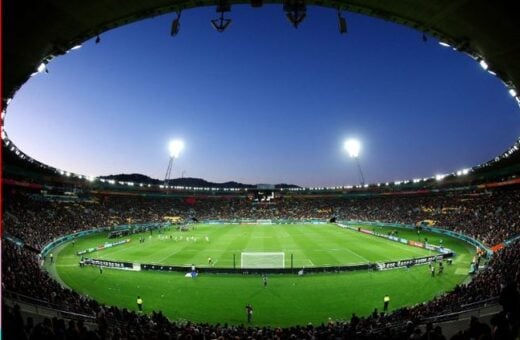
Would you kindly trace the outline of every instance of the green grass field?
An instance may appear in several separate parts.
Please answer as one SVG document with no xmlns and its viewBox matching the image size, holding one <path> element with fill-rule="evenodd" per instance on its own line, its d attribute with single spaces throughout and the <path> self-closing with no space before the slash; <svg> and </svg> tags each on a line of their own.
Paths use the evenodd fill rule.
<svg viewBox="0 0 520 340">
<path fill-rule="evenodd" d="M 244 306 L 250 302 L 255 309 L 253 321 L 255 325 L 287 325 L 324 322 L 330 317 L 334 319 L 348 319 L 354 311 L 357 315 L 367 315 L 375 308 L 381 309 L 383 295 L 390 294 L 392 309 L 425 301 L 465 280 L 474 249 L 459 240 L 443 237 L 443 244 L 458 253 L 452 266 L 446 266 L 444 274 L 432 279 L 427 266 L 417 266 L 410 269 L 399 269 L 380 272 L 365 271 L 306 275 L 268 275 L 268 284 L 265 289 L 260 275 L 203 274 L 194 279 L 184 277 L 184 273 L 138 272 L 105 269 L 102 274 L 94 267 L 79 268 L 77 251 L 102 244 L 108 240 L 106 234 L 98 234 L 78 240 L 74 245 L 68 243 L 55 251 L 55 265 L 46 264 L 48 270 L 69 287 L 104 303 L 136 310 L 136 298 L 138 294 L 144 299 L 144 311 L 161 310 L 170 318 L 214 323 L 223 322 L 238 324 L 245 322 Z M 189 232 L 167 231 L 159 237 L 158 232 L 133 235 L 130 243 L 86 255 L 93 258 L 156 264 L 208 266 L 208 257 L 212 257 L 215 267 L 233 267 L 233 253 L 240 268 L 240 252 L 285 252 L 285 266 L 290 267 L 290 254 L 294 254 L 294 267 L 303 267 L 351 264 L 394 260 L 430 255 L 430 251 L 405 245 L 331 225 L 198 225 L 196 229 Z M 417 240 L 418 236 L 414 232 L 399 229 L 400 237 Z M 439 244 L 440 235 L 424 233 L 420 237 L 428 237 L 430 243 Z M 139 243 L 140 236 L 145 236 L 146 242 Z"/>
</svg>

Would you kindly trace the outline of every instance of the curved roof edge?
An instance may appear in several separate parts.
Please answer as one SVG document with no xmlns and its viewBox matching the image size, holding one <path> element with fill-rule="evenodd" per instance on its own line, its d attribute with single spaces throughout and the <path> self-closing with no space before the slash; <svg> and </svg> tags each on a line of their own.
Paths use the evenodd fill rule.
<svg viewBox="0 0 520 340">
<path fill-rule="evenodd" d="M 140 20 L 179 10 L 205 6 L 213 6 L 226 0 L 213 1 L 131 0 L 116 2 L 105 0 L 74 1 L 64 0 L 42 0 L 30 3 L 14 0 L 5 0 L 3 4 L 3 46 L 3 88 L 2 99 L 4 105 L 37 69 L 40 64 L 65 53 L 73 47 L 105 31 Z M 308 0 L 306 4 L 343 9 L 406 25 L 441 39 L 459 51 L 470 54 L 474 58 L 482 58 L 491 70 L 499 76 L 509 87 L 520 88 L 520 13 L 514 0 L 491 2 L 483 0 L 444 0 L 440 1 L 418 0 L 396 0 L 390 1 L 368 0 L 325 1 L 319 0 Z M 249 2 L 234 0 L 228 4 L 245 4 Z M 283 1 L 265 1 L 266 4 L 279 4 Z M 255 0 L 254 4 L 262 4 L 262 0 Z"/>
</svg>

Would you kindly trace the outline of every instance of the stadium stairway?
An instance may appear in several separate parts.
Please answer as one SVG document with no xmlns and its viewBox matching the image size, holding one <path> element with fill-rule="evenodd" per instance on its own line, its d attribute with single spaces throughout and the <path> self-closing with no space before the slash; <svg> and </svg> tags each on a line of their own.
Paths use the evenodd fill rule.
<svg viewBox="0 0 520 340">
<path fill-rule="evenodd" d="M 425 319 L 419 328 L 420 328 L 423 333 L 426 329 L 426 325 L 431 322 L 435 325 L 441 326 L 445 337 L 449 339 L 456 334 L 467 329 L 470 325 L 470 321 L 472 317 L 478 318 L 480 322 L 490 325 L 490 321 L 492 316 L 502 311 L 503 309 L 496 299 L 489 300 L 489 302 L 474 308 L 460 312 L 436 316 L 431 318 Z"/>
</svg>

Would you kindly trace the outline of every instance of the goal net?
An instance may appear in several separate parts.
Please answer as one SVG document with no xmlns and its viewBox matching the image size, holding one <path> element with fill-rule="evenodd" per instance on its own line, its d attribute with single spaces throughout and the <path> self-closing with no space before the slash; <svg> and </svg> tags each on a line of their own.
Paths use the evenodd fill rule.
<svg viewBox="0 0 520 340">
<path fill-rule="evenodd" d="M 241 268 L 285 268 L 285 252 L 241 252 Z"/>
</svg>

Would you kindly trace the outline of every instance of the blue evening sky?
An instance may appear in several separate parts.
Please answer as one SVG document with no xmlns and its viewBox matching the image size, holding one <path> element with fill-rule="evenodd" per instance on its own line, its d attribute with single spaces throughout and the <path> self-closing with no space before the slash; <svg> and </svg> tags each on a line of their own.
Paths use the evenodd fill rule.
<svg viewBox="0 0 520 340">
<path fill-rule="evenodd" d="M 173 13 L 103 33 L 100 45 L 91 40 L 84 43 L 82 48 L 54 60 L 48 65 L 49 73 L 37 74 L 17 93 L 7 111 L 6 130 L 10 138 L 27 154 L 49 165 L 84 175 L 105 175 L 117 173 L 140 173 L 163 179 L 168 160 L 167 142 L 172 138 L 183 138 L 186 148 L 174 165 L 172 177 L 199 177 L 218 182 L 233 180 L 249 183 L 292 183 L 307 186 L 345 185 L 358 183 L 357 167 L 342 149 L 346 137 L 357 137 L 363 143 L 359 159 L 369 183 L 415 178 L 453 171 L 487 161 L 508 148 L 520 134 L 520 115 L 517 105 L 499 80 L 484 71 L 469 57 L 440 46 L 434 38 L 423 43 L 421 33 L 406 27 L 346 12 L 349 29 L 347 36 L 338 34 L 336 10 L 309 6 L 307 19 L 295 30 L 284 16 L 281 6 L 271 5 L 256 9 L 245 6 L 234 6 L 227 15 L 234 23 L 221 35 L 210 26 L 209 20 L 218 17 L 214 7 L 187 10 L 182 13 L 181 32 L 174 38 L 168 36 Z"/>
</svg>

